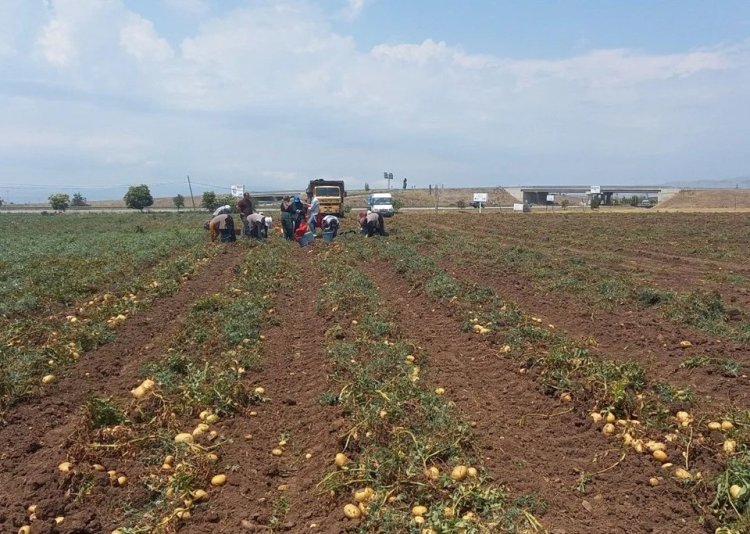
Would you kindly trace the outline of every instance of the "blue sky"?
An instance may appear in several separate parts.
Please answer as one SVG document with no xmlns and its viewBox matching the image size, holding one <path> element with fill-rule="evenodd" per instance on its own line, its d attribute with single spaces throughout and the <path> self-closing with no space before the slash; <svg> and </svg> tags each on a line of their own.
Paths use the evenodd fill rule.
<svg viewBox="0 0 750 534">
<path fill-rule="evenodd" d="M 199 191 L 242 183 L 254 190 L 301 189 L 311 177 L 345 178 L 352 188 L 383 186 L 382 174 L 386 169 L 413 185 L 478 186 L 529 184 L 629 184 L 724 179 L 750 174 L 747 158 L 750 125 L 750 1 L 630 1 L 253 0 L 0 0 L 0 197 L 15 202 L 41 200 L 54 191 L 80 191 L 90 199 L 121 197 L 129 184 L 148 183 L 156 195 L 186 194 L 185 175 L 191 175 Z"/>
</svg>

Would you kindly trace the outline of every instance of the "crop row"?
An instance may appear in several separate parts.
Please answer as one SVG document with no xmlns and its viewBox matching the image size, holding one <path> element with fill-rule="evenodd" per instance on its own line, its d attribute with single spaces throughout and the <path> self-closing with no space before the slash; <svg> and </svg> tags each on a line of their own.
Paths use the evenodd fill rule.
<svg viewBox="0 0 750 534">
<path fill-rule="evenodd" d="M 5 222 L 11 231 L 0 239 L 4 254 L 0 264 L 0 375 L 0 416 L 12 405 L 32 394 L 44 376 L 52 377 L 62 368 L 77 360 L 80 355 L 114 339 L 117 329 L 132 313 L 147 306 L 155 299 L 175 292 L 183 281 L 208 260 L 211 253 L 200 233 L 185 228 L 173 217 L 117 217 L 87 216 L 58 218 L 29 216 L 19 219 L 7 217 Z M 48 227 L 53 224 L 57 232 L 49 232 Z"/>
<path fill-rule="evenodd" d="M 547 290 L 566 292 L 587 303 L 607 308 L 616 305 L 627 304 L 640 308 L 653 308 L 661 312 L 664 317 L 676 323 L 696 327 L 713 335 L 742 342 L 750 341 L 750 317 L 747 310 L 728 304 L 718 292 L 700 290 L 680 291 L 659 288 L 623 272 L 615 272 L 580 256 L 550 253 L 526 246 L 504 244 L 492 238 L 473 237 L 466 240 L 466 233 L 432 228 L 425 229 L 408 229 L 399 235 L 414 245 L 429 249 L 434 256 L 449 256 L 456 264 L 480 269 L 484 272 L 494 272 L 499 264 L 530 278 Z"/>
<path fill-rule="evenodd" d="M 686 489 L 685 495 L 700 495 L 707 515 L 711 512 L 729 528 L 743 529 L 749 520 L 750 482 L 750 412 L 732 412 L 696 415 L 688 412 L 690 405 L 690 391 L 665 382 L 650 383 L 646 373 L 636 361 L 616 362 L 594 358 L 588 353 L 592 339 L 571 340 L 542 324 L 540 319 L 526 314 L 513 303 L 506 301 L 492 289 L 454 279 L 433 260 L 420 254 L 413 247 L 391 241 L 368 244 L 372 251 L 392 265 L 407 281 L 420 288 L 432 299 L 443 304 L 459 317 L 464 327 L 498 347 L 498 356 L 517 360 L 522 374 L 535 376 L 544 392 L 570 402 L 589 413 L 605 435 L 622 440 L 623 451 L 651 454 L 670 476 L 671 483 Z M 664 483 L 663 477 L 653 477 L 652 484 Z"/>
<path fill-rule="evenodd" d="M 67 481 L 71 492 L 85 505 L 100 502 L 103 496 L 118 507 L 110 512 L 119 522 L 118 533 L 127 534 L 175 530 L 210 500 L 212 488 L 224 485 L 230 472 L 240 467 L 222 459 L 222 447 L 232 438 L 222 433 L 222 419 L 251 411 L 252 405 L 264 402 L 263 389 L 250 390 L 245 384 L 247 376 L 258 364 L 262 338 L 259 330 L 269 322 L 267 311 L 274 306 L 273 293 L 283 281 L 284 263 L 281 246 L 275 244 L 249 254 L 237 270 L 236 276 L 222 292 L 202 297 L 193 306 L 185 322 L 162 357 L 143 366 L 139 384 L 131 392 L 130 401 L 105 397 L 91 398 L 82 411 L 82 417 L 67 459 L 74 474 Z"/>
<path fill-rule="evenodd" d="M 351 421 L 349 430 L 342 439 L 344 449 L 336 456 L 336 466 L 321 483 L 345 502 L 344 514 L 359 521 L 359 531 L 416 532 L 533 532 L 542 528 L 532 514 L 535 501 L 530 495 L 511 500 L 502 486 L 489 480 L 476 453 L 470 426 L 460 418 L 453 403 L 445 398 L 442 388 L 431 389 L 422 385 L 419 372 L 429 364 L 429 357 L 415 341 L 401 337 L 374 285 L 358 268 L 350 250 L 342 254 L 330 252 L 322 263 L 326 281 L 318 292 L 317 311 L 320 316 L 335 318 L 336 322 L 327 332 L 327 352 L 334 369 L 334 380 L 339 393 L 331 395 L 330 402 L 339 403 Z"/>
</svg>

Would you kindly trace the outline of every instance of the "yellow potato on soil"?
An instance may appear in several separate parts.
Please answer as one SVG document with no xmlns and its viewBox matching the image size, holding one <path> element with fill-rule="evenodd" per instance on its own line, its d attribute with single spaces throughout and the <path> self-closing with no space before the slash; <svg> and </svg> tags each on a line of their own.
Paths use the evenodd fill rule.
<svg viewBox="0 0 750 534">
<path fill-rule="evenodd" d="M 67 461 L 63 462 L 58 465 L 58 470 L 64 473 L 68 473 L 72 467 L 72 463 Z"/>
<path fill-rule="evenodd" d="M 264 395 L 265 391 L 266 390 L 262 387 L 257 387 L 254 389 L 254 393 L 256 396 L 260 396 Z"/>
<path fill-rule="evenodd" d="M 600 413 L 596 412 L 594 412 L 590 414 L 590 416 L 594 423 L 599 423 L 603 418 L 603 417 Z"/>
<path fill-rule="evenodd" d="M 210 414 L 205 418 L 206 423 L 210 424 L 214 424 L 220 420 L 219 416 L 215 414 Z"/>
<path fill-rule="evenodd" d="M 568 392 L 563 392 L 560 397 L 561 401 L 566 402 L 570 402 L 572 401 L 572 397 L 570 393 Z"/>
<path fill-rule="evenodd" d="M 124 486 L 127 484 L 128 480 L 126 476 L 121 476 L 117 478 L 117 482 L 119 486 Z"/>
<path fill-rule="evenodd" d="M 209 453 L 208 455 L 207 453 L 207 459 L 212 462 L 217 462 L 218 460 L 219 459 L 217 454 L 213 453 Z"/>
<path fill-rule="evenodd" d="M 734 454 L 736 450 L 737 442 L 734 440 L 726 440 L 723 444 L 723 450 L 728 454 Z"/>
<path fill-rule="evenodd" d="M 360 502 L 365 502 L 371 500 L 374 494 L 374 490 L 370 487 L 365 488 L 354 491 L 354 497 L 355 501 Z"/>
<path fill-rule="evenodd" d="M 27 507 L 27 511 L 29 514 L 33 514 L 36 512 L 37 506 L 38 505 L 31 505 Z"/>
<path fill-rule="evenodd" d="M 413 519 L 413 520 L 417 525 L 421 525 L 423 524 L 425 520 L 424 517 L 420 516 L 415 516 Z"/>
<path fill-rule="evenodd" d="M 649 480 L 649 484 L 653 487 L 657 486 L 660 484 L 660 480 L 656 477 L 651 477 Z"/>
<path fill-rule="evenodd" d="M 443 516 L 447 519 L 451 519 L 455 516 L 455 512 L 454 508 L 450 507 L 445 507 L 443 510 Z"/>
<path fill-rule="evenodd" d="M 55 375 L 51 374 L 47 374 L 49 375 L 45 375 L 42 379 L 42 383 L 45 384 L 50 384 L 54 382 L 56 378 Z"/>
<path fill-rule="evenodd" d="M 278 448 L 274 448 L 271 452 L 273 456 L 281 456 L 283 453 L 282 449 Z"/>
<path fill-rule="evenodd" d="M 431 480 L 438 480 L 439 478 L 439 470 L 436 466 L 432 466 L 430 467 L 425 469 L 424 472 L 425 477 Z"/>
<path fill-rule="evenodd" d="M 31 532 L 31 528 L 29 525 L 25 525 L 21 527 L 20 527 L 18 531 L 18 534 L 30 534 Z"/>
<path fill-rule="evenodd" d="M 104 466 L 100 464 L 95 464 L 91 467 L 96 471 L 99 472 L 103 472 L 106 470 Z"/>
<path fill-rule="evenodd" d="M 690 472 L 682 468 L 677 468 L 674 472 L 674 476 L 679 479 L 682 480 L 687 480 L 692 478 L 692 476 Z"/>
<path fill-rule="evenodd" d="M 435 393 L 438 395 L 443 395 L 445 394 L 445 390 L 443 387 L 439 387 L 435 389 Z"/>
<path fill-rule="evenodd" d="M 730 421 L 726 420 L 721 422 L 721 428 L 723 431 L 727 431 L 733 429 L 734 427 L 733 423 Z"/>
<path fill-rule="evenodd" d="M 615 415 L 610 412 L 608 412 L 605 418 L 606 423 L 613 423 L 617 420 L 616 419 Z"/>
<path fill-rule="evenodd" d="M 344 467 L 349 461 L 348 457 L 345 454 L 341 453 L 337 453 L 335 457 L 335 465 L 340 468 Z"/>
<path fill-rule="evenodd" d="M 405 361 L 408 363 L 412 363 L 415 361 L 415 357 L 412 355 L 408 355 L 405 357 Z"/>
<path fill-rule="evenodd" d="M 614 424 L 610 423 L 606 423 L 602 429 L 602 433 L 606 435 L 610 435 L 614 434 L 616 430 Z"/>
<path fill-rule="evenodd" d="M 655 450 L 653 453 L 653 457 L 657 460 L 662 463 L 666 462 L 668 458 L 668 455 L 662 450 Z"/>
<path fill-rule="evenodd" d="M 729 489 L 729 493 L 733 501 L 734 500 L 735 501 L 744 494 L 745 490 L 744 488 L 740 486 L 735 484 L 736 485 L 732 485 Z"/>
<path fill-rule="evenodd" d="M 352 519 L 358 519 L 361 515 L 361 511 L 359 507 L 353 504 L 348 504 L 344 506 L 344 513 L 347 518 Z"/>
<path fill-rule="evenodd" d="M 465 479 L 468 471 L 467 467 L 462 465 L 458 465 L 453 468 L 450 476 L 452 480 L 457 481 L 461 481 Z"/>
<path fill-rule="evenodd" d="M 646 443 L 646 446 L 652 453 L 656 451 L 662 451 L 666 450 L 666 445 L 663 443 L 650 440 Z"/>
<path fill-rule="evenodd" d="M 226 483 L 227 477 L 223 474 L 219 474 L 212 477 L 211 481 L 211 485 L 216 486 L 222 486 Z"/>
<path fill-rule="evenodd" d="M 202 502 L 208 500 L 208 494 L 205 490 L 201 489 L 197 489 L 192 492 L 192 496 L 195 502 Z"/>
<path fill-rule="evenodd" d="M 193 436 L 189 433 L 180 433 L 175 436 L 174 441 L 177 443 L 192 443 L 193 441 Z"/>
<path fill-rule="evenodd" d="M 708 425 L 707 425 L 710 430 L 714 430 L 717 431 L 722 429 L 722 427 L 721 423 L 713 421 L 711 422 L 709 422 Z"/>
<path fill-rule="evenodd" d="M 212 413 L 208 410 L 204 410 L 199 414 L 199 418 L 200 420 L 204 420 Z"/>
<path fill-rule="evenodd" d="M 413 516 L 424 516 L 428 511 L 427 507 L 421 505 L 417 505 L 412 508 L 411 512 Z"/>
<path fill-rule="evenodd" d="M 478 475 L 478 471 L 476 468 L 472 467 L 468 467 L 467 470 L 467 475 L 472 478 L 476 478 Z"/>
<path fill-rule="evenodd" d="M 174 462 L 174 456 L 172 455 L 167 455 L 165 458 L 163 463 L 165 464 L 172 465 Z"/>
<path fill-rule="evenodd" d="M 55 523 L 58 525 L 62 524 L 64 521 L 64 516 L 58 516 L 56 517 L 55 518 Z"/>
<path fill-rule="evenodd" d="M 677 420 L 677 421 L 682 422 L 688 421 L 690 420 L 690 416 L 688 412 L 682 411 L 678 411 L 675 416 Z"/>
</svg>

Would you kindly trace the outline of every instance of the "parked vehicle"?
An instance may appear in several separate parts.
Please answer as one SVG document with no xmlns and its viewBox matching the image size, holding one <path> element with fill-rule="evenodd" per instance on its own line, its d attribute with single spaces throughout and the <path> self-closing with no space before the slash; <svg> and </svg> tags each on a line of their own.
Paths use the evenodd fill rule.
<svg viewBox="0 0 750 534">
<path fill-rule="evenodd" d="M 317 197 L 320 204 L 320 214 L 325 215 L 332 214 L 340 217 L 344 217 L 344 199 L 346 195 L 344 181 L 340 181 L 317 179 L 310 181 L 308 188 Z"/>
<path fill-rule="evenodd" d="M 368 206 L 371 211 L 382 214 L 385 217 L 390 217 L 394 215 L 393 201 L 391 193 L 374 193 L 368 197 Z"/>
</svg>

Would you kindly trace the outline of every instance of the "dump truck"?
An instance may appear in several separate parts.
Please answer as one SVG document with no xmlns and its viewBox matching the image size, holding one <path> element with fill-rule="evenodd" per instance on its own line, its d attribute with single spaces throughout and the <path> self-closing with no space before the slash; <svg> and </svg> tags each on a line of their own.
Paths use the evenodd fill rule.
<svg viewBox="0 0 750 534">
<path fill-rule="evenodd" d="M 320 213 L 323 215 L 333 214 L 342 218 L 344 214 L 344 199 L 346 195 L 344 181 L 316 179 L 317 180 L 311 180 L 307 190 L 310 191 L 317 197 L 320 204 Z"/>
</svg>

